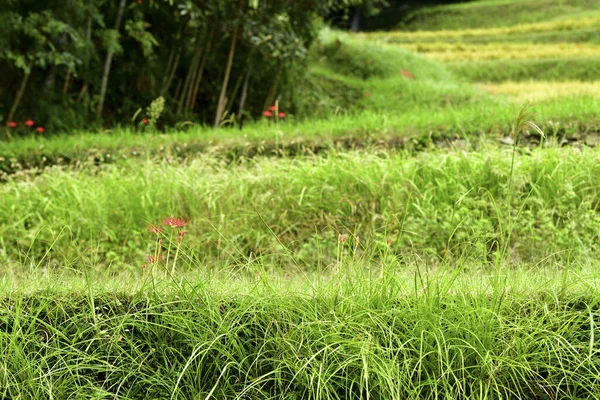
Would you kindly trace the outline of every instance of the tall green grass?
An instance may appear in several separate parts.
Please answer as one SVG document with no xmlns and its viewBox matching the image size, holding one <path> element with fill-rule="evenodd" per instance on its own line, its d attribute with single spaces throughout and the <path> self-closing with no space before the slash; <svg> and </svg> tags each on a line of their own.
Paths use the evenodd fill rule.
<svg viewBox="0 0 600 400">
<path fill-rule="evenodd" d="M 397 264 L 388 264 L 385 274 L 373 276 L 344 262 L 340 271 L 310 279 L 285 280 L 266 274 L 245 281 L 230 277 L 197 278 L 192 281 L 160 281 L 137 292 L 104 292 L 89 285 L 48 284 L 44 290 L 28 293 L 16 292 L 0 298 L 0 394 L 3 398 L 154 399 L 317 399 L 378 398 L 383 399 L 594 398 L 600 389 L 600 358 L 596 339 L 599 320 L 598 269 L 592 266 L 539 273 L 517 268 L 506 270 L 502 276 L 456 272 L 433 272 L 418 262 L 399 268 Z"/>
<path fill-rule="evenodd" d="M 148 225 L 168 216 L 176 216 L 191 220 L 185 242 L 193 251 L 193 257 L 211 267 L 244 266 L 249 258 L 258 257 L 276 268 L 292 267 L 313 270 L 329 264 L 336 252 L 338 235 L 361 236 L 356 255 L 363 258 L 378 257 L 387 239 L 393 240 L 392 250 L 400 257 L 409 257 L 413 254 L 429 258 L 493 260 L 511 222 L 503 211 L 507 204 L 510 167 L 508 150 L 489 148 L 479 152 L 435 151 L 411 156 L 405 153 L 376 152 L 370 155 L 354 152 L 302 159 L 258 159 L 231 166 L 213 157 L 201 157 L 179 164 L 134 161 L 100 168 L 72 170 L 51 170 L 38 177 L 17 179 L 0 186 L 0 245 L 4 270 L 24 265 L 33 268 L 79 268 L 92 260 L 104 267 L 139 269 L 153 251 L 154 235 L 145 232 Z M 571 256 L 596 258 L 598 228 L 599 158 L 598 151 L 554 148 L 517 156 L 515 167 L 512 204 L 517 222 L 513 235 L 511 253 L 515 261 L 566 258 Z"/>
</svg>

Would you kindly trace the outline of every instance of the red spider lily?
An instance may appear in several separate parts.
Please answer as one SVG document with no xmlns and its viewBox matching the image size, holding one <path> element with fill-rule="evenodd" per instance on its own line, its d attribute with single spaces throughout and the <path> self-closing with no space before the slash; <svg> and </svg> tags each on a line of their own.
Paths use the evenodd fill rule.
<svg viewBox="0 0 600 400">
<path fill-rule="evenodd" d="M 392 240 L 391 239 L 387 239 L 386 244 L 388 245 L 386 246 L 391 246 L 392 242 Z"/>
<path fill-rule="evenodd" d="M 271 111 L 275 111 L 277 110 L 277 106 L 273 105 L 274 106 L 269 107 L 270 112 Z"/>
<path fill-rule="evenodd" d="M 338 239 L 340 243 L 344 244 L 347 240 L 347 237 L 344 235 L 339 235 Z"/>
<path fill-rule="evenodd" d="M 182 242 L 183 239 L 186 233 L 186 231 L 179 231 L 178 234 L 178 242 Z"/>
<path fill-rule="evenodd" d="M 137 4 L 142 4 L 142 0 L 137 0 Z"/>
<path fill-rule="evenodd" d="M 284 112 L 279 112 L 278 115 L 279 118 L 285 118 L 287 114 Z"/>
<path fill-rule="evenodd" d="M 7 123 L 7 126 L 10 128 L 16 128 L 18 125 L 18 123 L 13 121 L 11 121 Z"/>
<path fill-rule="evenodd" d="M 142 123 L 145 125 L 148 125 L 149 124 L 149 120 L 147 118 L 143 118 L 145 119 L 142 119 Z"/>
<path fill-rule="evenodd" d="M 32 120 L 28 120 L 24 122 L 24 125 L 28 127 L 33 127 L 35 124 L 36 123 Z"/>
<path fill-rule="evenodd" d="M 36 130 L 38 133 L 42 133 L 46 131 L 45 130 L 43 127 L 37 127 Z"/>
<path fill-rule="evenodd" d="M 414 79 L 414 75 L 408 71 L 404 69 L 401 70 L 402 75 L 410 79 Z"/>
<path fill-rule="evenodd" d="M 272 117 L 273 113 L 270 111 L 264 111 L 263 114 L 266 117 L 270 117 L 268 118 Z"/>
<path fill-rule="evenodd" d="M 152 225 L 148 227 L 148 232 L 157 234 L 158 235 L 162 233 L 164 229 L 164 228 L 161 227 L 157 225 Z"/>
<path fill-rule="evenodd" d="M 159 261 L 160 261 L 161 257 L 159 254 L 156 258 L 152 256 L 148 256 L 147 259 L 150 264 L 153 264 Z"/>
<path fill-rule="evenodd" d="M 163 222 L 164 225 L 167 225 L 173 227 L 182 227 L 186 225 L 188 223 L 187 222 L 179 218 L 165 218 Z"/>
<path fill-rule="evenodd" d="M 371 97 L 371 93 L 369 92 L 367 92 L 363 95 L 366 97 Z"/>
</svg>

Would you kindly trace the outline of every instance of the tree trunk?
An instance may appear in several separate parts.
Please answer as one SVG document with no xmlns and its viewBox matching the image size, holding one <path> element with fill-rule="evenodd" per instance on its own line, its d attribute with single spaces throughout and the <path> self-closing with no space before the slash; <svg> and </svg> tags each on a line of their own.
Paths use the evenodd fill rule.
<svg viewBox="0 0 600 400">
<path fill-rule="evenodd" d="M 182 84 L 182 80 L 180 79 L 178 79 L 178 82 L 175 91 L 174 97 L 175 99 L 178 98 L 181 88 Z"/>
<path fill-rule="evenodd" d="M 240 75 L 237 80 L 235 85 L 232 91 L 230 96 L 231 102 L 227 101 L 226 104 L 225 111 L 223 111 L 227 114 L 231 113 L 230 112 L 236 97 L 241 85 L 244 78 L 244 75 Z"/>
<path fill-rule="evenodd" d="M 171 53 L 167 67 L 165 71 L 165 77 L 162 84 L 160 92 L 160 96 L 164 96 L 169 90 L 172 84 L 175 75 L 179 66 L 179 62 L 183 51 L 183 46 L 181 38 L 182 33 L 187 27 L 189 23 L 191 18 L 187 17 L 184 24 L 180 24 L 179 30 L 176 36 L 176 44 L 173 45 Z M 174 54 L 175 58 L 173 63 L 171 59 Z"/>
<path fill-rule="evenodd" d="M 19 106 L 27 85 L 33 66 L 33 61 L 30 61 L 28 68 L 21 82 L 21 84 L 16 95 L 12 106 L 8 116 L 8 121 L 12 121 L 17 110 Z"/>
<path fill-rule="evenodd" d="M 101 83 L 100 94 L 99 102 L 97 110 L 97 115 L 101 116 L 103 109 L 106 94 L 108 83 L 111 66 L 114 53 L 112 50 L 109 50 L 105 60 L 103 74 Z M 126 0 L 121 0 L 119 7 L 114 29 L 117 31 L 119 30 L 123 16 L 126 4 Z"/>
<path fill-rule="evenodd" d="M 79 103 L 80 103 L 83 98 L 87 92 L 88 88 L 88 83 L 86 82 L 82 87 L 82 89 L 81 89 L 77 99 L 76 102 Z"/>
<path fill-rule="evenodd" d="M 201 31 L 199 31 L 196 38 L 196 45 L 188 71 L 178 103 L 177 114 L 180 114 L 183 108 L 186 104 L 186 101 L 188 97 L 188 93 L 191 91 L 191 87 L 198 65 L 201 54 L 202 44 L 200 40 L 201 36 Z"/>
<path fill-rule="evenodd" d="M 353 11 L 353 14 L 351 22 L 350 30 L 353 32 L 358 32 L 360 29 L 361 7 L 355 7 Z"/>
<path fill-rule="evenodd" d="M 198 69 L 196 79 L 194 83 L 192 93 L 187 107 L 190 112 L 192 112 L 197 100 L 197 97 L 204 70 L 209 54 L 212 43 L 213 38 L 216 30 L 216 24 L 213 24 L 205 45 L 204 54 L 200 65 Z"/>
<path fill-rule="evenodd" d="M 65 78 L 65 80 L 62 91 L 63 95 L 66 95 L 70 86 L 72 76 L 72 72 L 70 68 L 68 68 L 67 71 Z"/>
<path fill-rule="evenodd" d="M 245 76 L 240 99 L 237 117 L 238 121 L 238 125 L 241 130 L 242 127 L 243 112 L 247 96 L 248 89 L 250 74 L 250 69 L 248 69 Z"/>
<path fill-rule="evenodd" d="M 166 85 L 174 60 L 176 51 L 176 47 L 171 47 L 171 49 L 169 53 L 169 56 L 166 69 L 165 70 L 161 84 L 161 95 L 163 92 L 164 88 Z"/>
<path fill-rule="evenodd" d="M 217 109 L 215 117 L 214 128 L 217 129 L 219 128 L 220 122 L 225 106 L 225 100 L 227 89 L 229 79 L 232 66 L 236 43 L 239 29 L 239 25 L 236 25 L 232 37 L 228 59 L 228 60 L 222 85 L 221 91 L 217 105 Z"/>
<path fill-rule="evenodd" d="M 91 15 L 89 15 L 87 20 L 86 31 L 86 39 L 88 44 L 91 43 L 92 29 L 92 19 Z M 76 101 L 78 103 L 82 100 L 84 95 L 87 93 L 89 84 L 86 80 L 84 84 Z M 89 68 L 89 62 L 90 61 L 86 62 L 86 68 Z"/>
<path fill-rule="evenodd" d="M 277 71 L 274 77 L 270 88 L 264 105 L 262 110 L 267 110 L 271 106 L 272 106 L 275 99 L 277 88 L 283 71 L 284 63 L 281 59 Z"/>
<path fill-rule="evenodd" d="M 178 67 L 179 67 L 179 63 L 182 53 L 182 48 L 180 47 L 176 55 L 175 60 L 171 69 L 169 73 L 168 78 L 166 83 L 161 90 L 160 95 L 163 96 L 168 92 L 171 86 Z"/>
<path fill-rule="evenodd" d="M 56 80 L 56 73 L 57 67 L 54 63 L 51 67 L 49 72 L 44 82 L 43 94 L 46 94 L 49 90 L 53 88 Z"/>
</svg>

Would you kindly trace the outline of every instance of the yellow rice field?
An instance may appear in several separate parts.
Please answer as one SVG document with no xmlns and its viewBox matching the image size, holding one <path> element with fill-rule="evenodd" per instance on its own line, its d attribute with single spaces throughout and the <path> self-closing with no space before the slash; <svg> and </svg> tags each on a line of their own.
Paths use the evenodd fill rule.
<svg viewBox="0 0 600 400">
<path fill-rule="evenodd" d="M 368 38 L 379 39 L 388 42 L 393 43 L 410 41 L 411 42 L 423 40 L 438 40 L 443 41 L 449 39 L 483 38 L 497 36 L 507 36 L 528 34 L 550 32 L 557 32 L 572 31 L 586 29 L 596 29 L 600 27 L 600 16 L 592 16 L 594 17 L 581 18 L 537 23 L 523 24 L 507 27 L 501 27 L 482 29 L 446 30 L 430 31 L 419 31 L 411 32 L 405 31 L 383 32 L 376 32 L 362 35 Z"/>
<path fill-rule="evenodd" d="M 571 57 L 573 58 L 600 57 L 600 46 L 588 43 L 561 43 L 543 44 L 521 43 L 498 43 L 476 44 L 458 43 L 428 42 L 421 42 L 412 44 L 405 44 L 401 46 L 408 50 L 426 55 L 427 57 L 442 61 L 475 61 L 509 59 L 537 59 Z"/>
<path fill-rule="evenodd" d="M 590 82 L 582 82 L 578 81 L 562 82 L 530 81 L 528 82 L 504 82 L 497 84 L 481 84 L 481 88 L 495 95 L 502 95 L 507 96 L 516 101 L 521 103 L 526 102 L 540 103 L 565 98 L 577 98 L 586 97 L 600 100 L 600 81 Z"/>
</svg>

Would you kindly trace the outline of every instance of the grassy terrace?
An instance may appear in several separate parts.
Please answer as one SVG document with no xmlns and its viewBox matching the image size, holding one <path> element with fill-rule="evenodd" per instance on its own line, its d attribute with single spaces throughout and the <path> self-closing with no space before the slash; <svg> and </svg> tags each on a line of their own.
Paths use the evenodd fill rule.
<svg viewBox="0 0 600 400">
<path fill-rule="evenodd" d="M 389 238 L 394 242 L 390 249 L 400 257 L 443 255 L 451 259 L 475 259 L 482 263 L 512 233 L 511 249 L 515 260 L 567 258 L 573 255 L 594 257 L 598 233 L 599 157 L 596 151 L 554 149 L 536 150 L 516 157 L 509 200 L 510 150 L 489 149 L 475 152 L 426 152 L 416 156 L 378 152 L 371 154 L 352 152 L 299 160 L 263 158 L 228 167 L 216 158 L 202 157 L 180 164 L 133 161 L 119 165 L 79 170 L 51 169 L 40 176 L 15 180 L 0 187 L 3 205 L 0 215 L 2 259 L 10 265 L 25 261 L 38 266 L 67 264 L 78 270 L 90 260 L 105 267 L 138 269 L 154 247 L 153 236 L 145 232 L 148 225 L 172 214 L 190 220 L 186 242 L 191 256 L 209 266 L 245 264 L 251 253 L 262 257 L 267 265 L 301 266 L 310 270 L 328 265 L 336 254 L 338 234 L 361 237 L 360 251 L 366 259 L 377 258 Z M 507 215 L 508 199 L 512 212 Z"/>
<path fill-rule="evenodd" d="M 307 399 L 367 397 L 393 399 L 416 398 L 432 399 L 479 398 L 593 398 L 600 388 L 597 338 L 599 273 L 592 265 L 581 268 L 555 266 L 554 272 L 535 273 L 529 269 L 503 269 L 494 273 L 484 270 L 436 273 L 417 263 L 387 269 L 381 277 L 354 271 L 352 263 L 345 263 L 338 271 L 312 279 L 284 279 L 266 275 L 242 281 L 231 277 L 195 276 L 193 282 L 156 280 L 154 288 L 148 283 L 135 292 L 121 292 L 101 279 L 76 282 L 54 278 L 55 284 L 29 282 L 26 288 L 36 287 L 42 291 L 2 299 L 0 344 L 6 349 L 0 362 L 2 395 L 6 398 L 103 398 L 116 396 L 127 399 L 168 398 L 274 398 Z"/>
<path fill-rule="evenodd" d="M 307 100 L 283 120 L 250 122 L 241 130 L 225 127 L 217 131 L 185 122 L 175 130 L 159 133 L 122 126 L 100 132 L 21 138 L 0 129 L 0 339 L 0 399 L 564 399 L 598 398 L 600 391 L 600 256 L 600 177 L 598 81 L 600 61 L 597 0 L 484 0 L 420 10 L 402 24 L 403 31 L 350 35 L 325 29 L 309 57 L 309 78 L 299 95 Z M 525 101 L 534 101 L 536 114 L 517 119 Z M 173 227 L 162 224 L 166 217 L 182 218 L 186 226 Z M 542 137 L 527 121 L 535 121 L 546 134 Z M 301 117 L 314 108 L 313 119 Z"/>
</svg>

